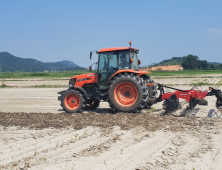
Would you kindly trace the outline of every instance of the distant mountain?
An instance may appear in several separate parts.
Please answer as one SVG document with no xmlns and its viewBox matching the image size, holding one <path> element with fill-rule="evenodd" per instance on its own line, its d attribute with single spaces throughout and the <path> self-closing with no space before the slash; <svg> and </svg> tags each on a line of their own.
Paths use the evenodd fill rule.
<svg viewBox="0 0 222 170">
<path fill-rule="evenodd" d="M 54 62 L 47 62 L 45 63 L 51 64 L 62 65 L 66 65 L 68 67 L 81 67 L 72 62 L 67 60 L 62 60 L 64 61 Z"/>
<path fill-rule="evenodd" d="M 8 71 L 8 72 L 13 71 L 17 71 L 30 72 L 28 71 L 34 72 L 53 71 L 72 70 L 81 70 L 86 68 L 81 67 L 70 61 L 65 60 L 57 62 L 47 62 L 45 63 L 34 59 L 28 58 L 23 58 L 14 56 L 7 52 L 0 52 L 0 65 L 1 71 L 5 72 Z"/>
<path fill-rule="evenodd" d="M 172 57 L 171 59 L 167 59 L 162 61 L 158 63 L 153 63 L 152 66 L 159 66 L 174 65 L 181 65 L 183 61 L 186 57 Z"/>
</svg>

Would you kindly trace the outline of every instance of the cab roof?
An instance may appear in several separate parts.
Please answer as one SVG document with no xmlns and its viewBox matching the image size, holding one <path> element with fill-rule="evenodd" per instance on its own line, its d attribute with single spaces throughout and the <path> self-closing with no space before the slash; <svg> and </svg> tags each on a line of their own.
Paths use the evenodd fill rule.
<svg viewBox="0 0 222 170">
<path fill-rule="evenodd" d="M 131 49 L 138 50 L 138 49 L 131 47 L 113 47 L 111 48 L 104 48 L 99 50 L 98 52 L 103 52 L 114 51 L 127 50 Z"/>
</svg>

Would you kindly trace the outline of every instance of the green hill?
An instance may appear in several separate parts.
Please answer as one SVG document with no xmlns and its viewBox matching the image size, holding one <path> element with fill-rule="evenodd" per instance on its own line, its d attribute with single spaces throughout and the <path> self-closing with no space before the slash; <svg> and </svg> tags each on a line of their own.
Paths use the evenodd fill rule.
<svg viewBox="0 0 222 170">
<path fill-rule="evenodd" d="M 173 57 L 170 59 L 164 60 L 158 63 L 153 63 L 147 67 L 159 66 L 176 65 L 182 65 L 185 70 L 222 70 L 222 64 L 217 62 L 208 62 L 205 60 L 200 60 L 198 56 L 196 56 L 189 54 L 191 55 L 189 55 L 182 57 Z"/>
<path fill-rule="evenodd" d="M 172 57 L 171 59 L 167 59 L 162 61 L 158 63 L 153 63 L 152 66 L 160 66 L 175 65 L 181 65 L 183 61 L 186 57 Z"/>
<path fill-rule="evenodd" d="M 82 70 L 86 68 L 80 67 L 71 61 L 63 60 L 65 61 L 53 62 L 47 62 L 45 63 L 34 59 L 28 58 L 23 58 L 14 56 L 7 52 L 0 52 L 0 65 L 1 71 L 6 72 L 20 71 L 23 72 L 34 72 L 53 71 L 74 70 Z"/>
<path fill-rule="evenodd" d="M 180 65 L 184 62 L 183 61 L 188 57 L 186 56 L 182 57 L 172 57 L 171 59 L 167 59 L 162 61 L 158 63 L 153 63 L 152 66 L 160 66 L 175 65 Z M 221 64 L 217 62 L 206 62 L 210 65 L 213 65 L 218 66 Z"/>
</svg>

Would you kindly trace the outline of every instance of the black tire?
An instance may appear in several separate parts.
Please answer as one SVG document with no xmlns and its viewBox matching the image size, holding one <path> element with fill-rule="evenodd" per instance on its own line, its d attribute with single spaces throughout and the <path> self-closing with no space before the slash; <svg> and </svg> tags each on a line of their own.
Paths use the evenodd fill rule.
<svg viewBox="0 0 222 170">
<path fill-rule="evenodd" d="M 108 101 L 110 106 L 114 112 L 126 112 L 133 113 L 140 112 L 144 107 L 148 98 L 148 90 L 145 82 L 142 78 L 137 75 L 125 73 L 126 74 L 119 74 L 112 79 L 110 83 L 109 90 L 109 94 Z M 124 99 L 132 99 L 133 102 L 128 105 L 126 105 L 123 103 L 119 102 L 119 101 L 116 96 L 118 95 L 116 94 L 114 94 L 116 88 L 118 91 L 118 87 L 122 85 L 120 84 L 125 84 L 123 83 L 128 84 L 134 88 L 135 89 L 131 90 L 128 87 L 129 91 L 125 91 L 125 93 L 123 94 L 121 94 L 121 96 L 125 94 Z M 136 96 L 137 96 L 136 100 L 134 102 L 132 98 L 133 97 Z M 131 94 L 132 91 L 135 92 L 135 95 L 133 93 Z M 131 98 L 128 96 L 132 96 Z"/>
<path fill-rule="evenodd" d="M 97 100 L 90 99 L 89 101 L 88 99 L 86 106 L 85 104 L 85 109 L 88 110 L 94 110 L 99 106 L 100 102 L 101 101 Z"/>
<path fill-rule="evenodd" d="M 153 86 L 148 86 L 148 88 L 149 98 L 148 98 L 146 106 L 145 105 L 144 109 L 150 109 L 153 104 L 154 104 L 157 97 L 157 86 L 155 85 Z M 143 78 L 147 85 L 148 84 L 154 84 L 154 82 L 149 76 L 145 75 L 144 74 Z"/>
<path fill-rule="evenodd" d="M 69 90 L 61 96 L 61 106 L 64 108 L 62 109 L 68 113 L 81 113 L 84 105 L 84 100 L 83 96 L 79 91 L 75 90 Z"/>
</svg>

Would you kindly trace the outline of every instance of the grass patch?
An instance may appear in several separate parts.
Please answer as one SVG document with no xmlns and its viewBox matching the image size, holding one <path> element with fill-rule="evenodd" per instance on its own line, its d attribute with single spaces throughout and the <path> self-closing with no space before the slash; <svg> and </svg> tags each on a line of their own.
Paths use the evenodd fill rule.
<svg viewBox="0 0 222 170">
<path fill-rule="evenodd" d="M 209 79 L 203 79 L 205 80 L 200 81 L 202 80 L 193 80 L 191 84 L 189 85 L 194 86 L 203 86 L 212 85 L 216 85 L 217 87 L 221 85 L 222 85 L 222 80 L 218 81 L 220 82 L 215 83 L 211 83 L 207 80 Z"/>
<path fill-rule="evenodd" d="M 201 86 L 208 85 L 212 85 L 212 83 L 208 83 L 210 82 L 206 79 L 205 79 L 201 81 L 195 80 L 191 81 L 194 82 L 189 85 L 196 86 Z"/>
<path fill-rule="evenodd" d="M 32 73 L 28 72 L 3 72 L 0 74 L 0 78 L 29 78 L 46 77 L 51 77 L 55 78 L 64 77 L 72 77 L 76 75 L 89 73 L 89 71 L 87 70 L 79 70 L 77 71 L 69 71 L 53 72 L 47 72 L 49 73 L 41 72 Z"/>
<path fill-rule="evenodd" d="M 179 78 L 183 79 L 184 77 L 184 79 L 189 78 L 198 78 L 200 77 L 192 76 L 180 76 L 182 77 L 177 76 L 174 76 L 170 78 L 175 78 L 175 79 Z M 167 79 L 170 77 L 166 76 L 168 77 L 160 76 L 162 77 L 152 77 L 152 79 Z M 212 78 L 212 76 L 201 76 L 201 78 Z M 221 72 L 221 74 L 222 74 L 222 73 Z"/>
<path fill-rule="evenodd" d="M 67 79 L 59 79 L 61 78 L 56 79 L 50 78 L 46 78 L 48 79 L 42 79 L 34 80 L 30 79 L 26 80 L 22 79 L 24 80 L 11 79 L 5 80 L 4 78 L 4 81 L 65 81 L 63 80 L 69 81 L 68 77 Z"/>
<path fill-rule="evenodd" d="M 46 77 L 58 78 L 63 77 L 73 77 L 73 76 L 82 74 L 91 73 L 87 70 L 79 70 L 75 71 L 70 71 L 52 72 L 12 72 L 1 72 L 0 77 L 1 78 L 29 78 Z M 147 74 L 150 76 L 168 76 L 183 75 L 187 75 L 189 76 L 181 77 L 177 77 L 180 78 L 193 78 L 192 75 L 205 74 L 222 74 L 222 71 L 220 70 L 192 70 L 174 71 L 164 71 L 161 70 L 157 71 L 152 71 L 152 73 Z M 159 77 L 155 79 L 161 79 Z"/>
<path fill-rule="evenodd" d="M 3 83 L 0 87 L 3 88 L 7 87 L 8 86 L 4 84 Z"/>
<path fill-rule="evenodd" d="M 152 107 L 146 111 L 148 112 L 146 113 L 151 113 L 155 110 L 157 110 L 153 107 Z"/>
<path fill-rule="evenodd" d="M 220 70 L 184 70 L 182 71 L 151 71 L 153 72 L 148 74 L 148 75 L 153 76 L 167 76 L 182 75 L 191 75 L 206 74 L 222 74 L 222 71 Z"/>
<path fill-rule="evenodd" d="M 38 88 L 58 88 L 67 87 L 67 85 L 36 85 L 31 87 Z"/>
</svg>

